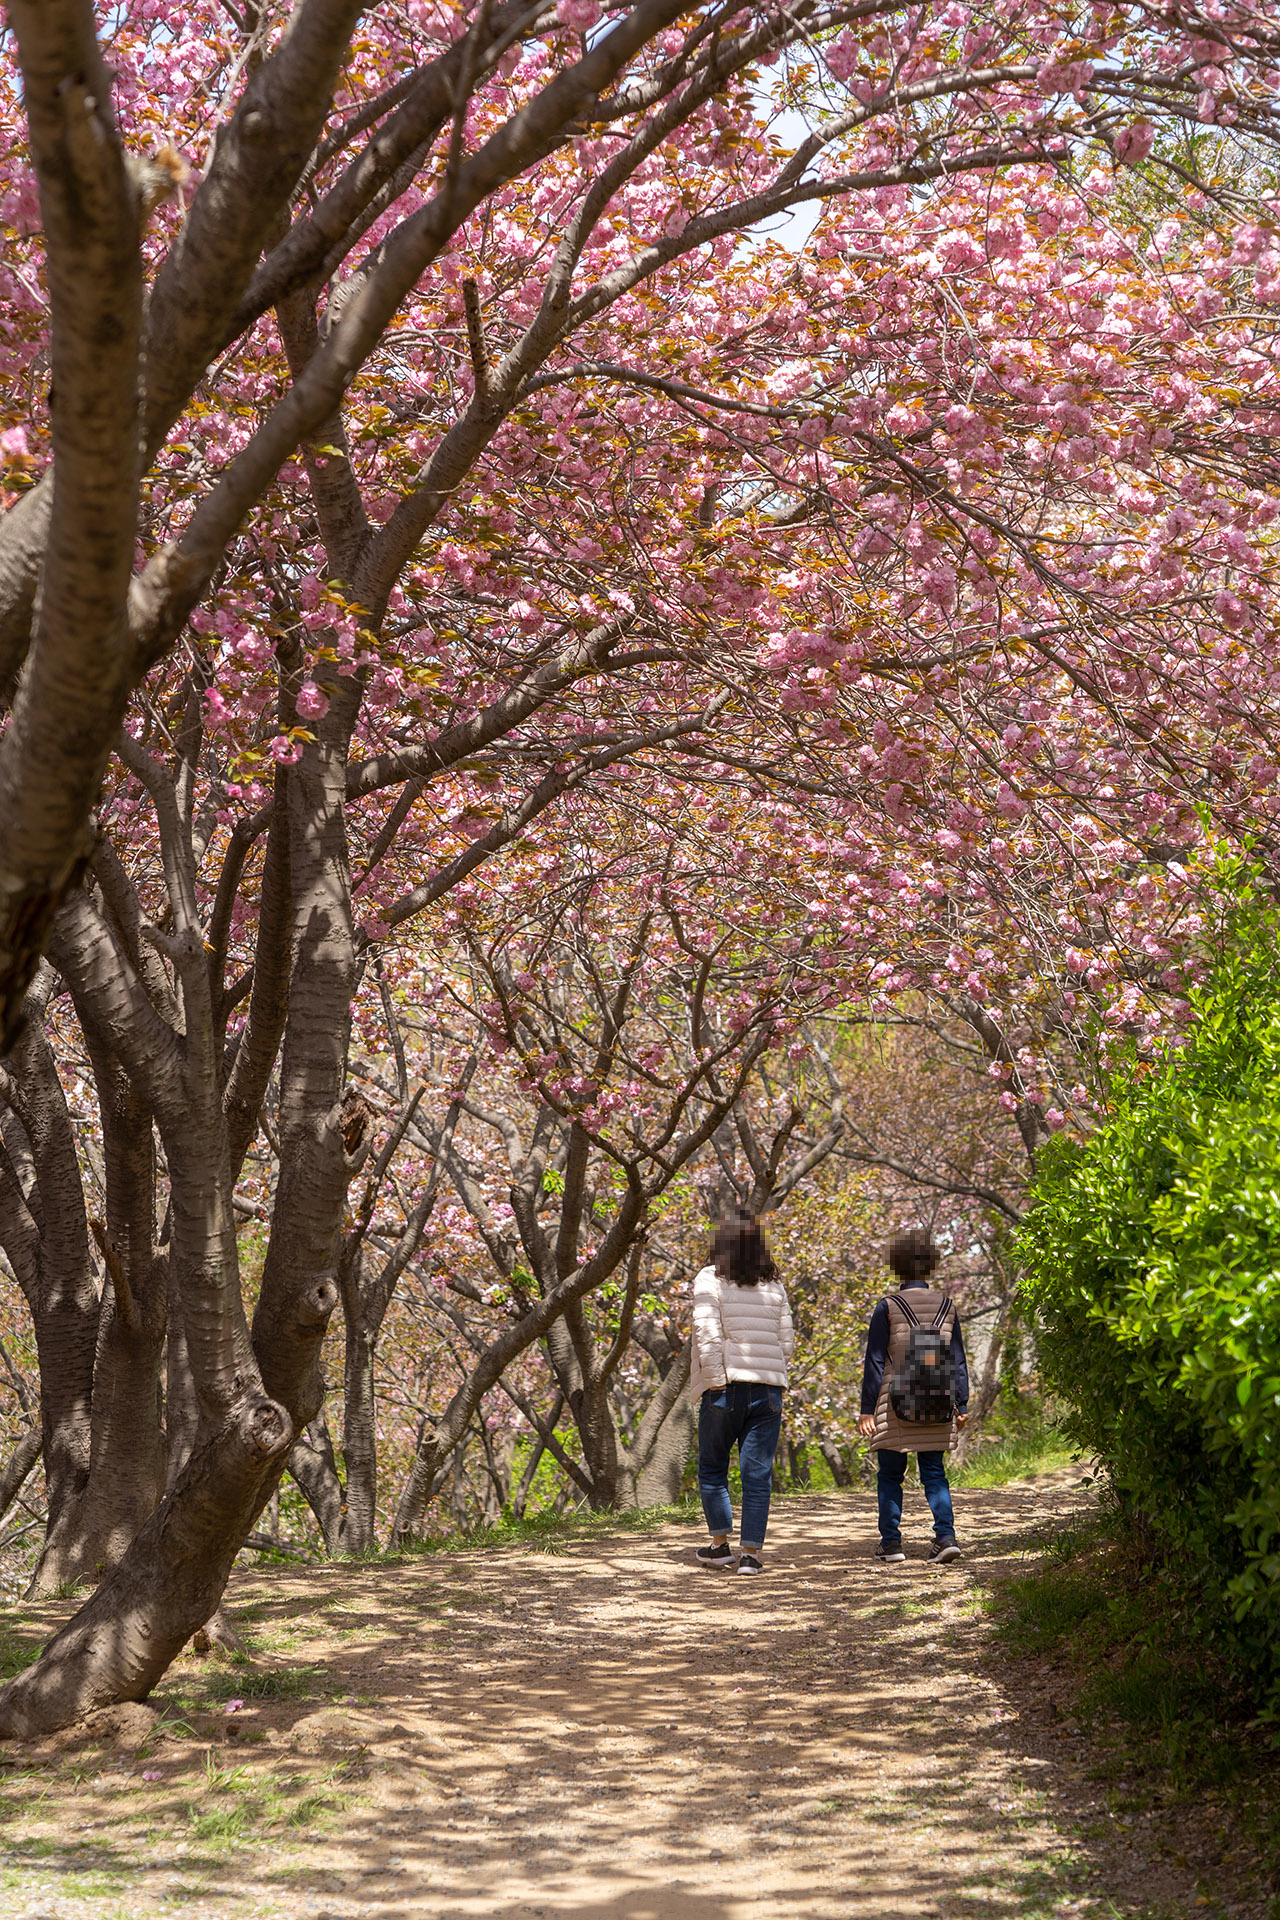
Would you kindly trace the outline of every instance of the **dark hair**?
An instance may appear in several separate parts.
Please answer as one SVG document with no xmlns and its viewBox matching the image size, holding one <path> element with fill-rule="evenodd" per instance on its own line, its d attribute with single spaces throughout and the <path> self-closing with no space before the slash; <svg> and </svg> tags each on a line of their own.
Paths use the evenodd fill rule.
<svg viewBox="0 0 1280 1920">
<path fill-rule="evenodd" d="M 775 1277 L 776 1269 L 761 1227 L 753 1215 L 740 1211 L 733 1220 L 723 1223 L 715 1233 L 710 1258 L 721 1277 L 738 1286 L 753 1286 Z"/>
<path fill-rule="evenodd" d="M 929 1232 L 921 1228 L 914 1228 L 895 1235 L 888 1246 L 888 1266 L 901 1281 L 908 1282 L 926 1279 L 939 1264 L 940 1254 Z"/>
</svg>

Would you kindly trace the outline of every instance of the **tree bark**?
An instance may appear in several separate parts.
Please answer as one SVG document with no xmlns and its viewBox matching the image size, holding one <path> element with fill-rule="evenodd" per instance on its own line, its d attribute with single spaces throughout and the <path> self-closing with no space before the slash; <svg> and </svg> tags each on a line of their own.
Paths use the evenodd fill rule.
<svg viewBox="0 0 1280 1920">
<path fill-rule="evenodd" d="M 195 1450 L 178 1482 L 146 1523 L 124 1558 L 69 1623 L 49 1643 L 38 1661 L 0 1691 L 0 1735 L 26 1738 L 70 1724 L 103 1704 L 144 1698 L 193 1634 L 214 1614 L 236 1554 L 264 1500 L 264 1481 L 286 1458 L 294 1431 L 285 1409 L 258 1396 L 245 1398 L 226 1422 Z"/>
<path fill-rule="evenodd" d="M 366 1553 L 376 1542 L 377 1461 L 374 1364 L 379 1328 L 368 1325 L 359 1306 L 360 1260 L 356 1259 L 349 1279 L 343 1274 L 343 1303 L 346 1310 L 352 1293 L 357 1296 L 346 1316 L 346 1349 L 344 1369 L 344 1404 L 343 1447 L 346 1482 L 345 1512 L 340 1543 L 345 1554 Z"/>
<path fill-rule="evenodd" d="M 327 1422 L 322 1410 L 296 1441 L 288 1460 L 288 1469 L 301 1489 L 320 1528 L 326 1551 L 332 1555 L 340 1550 L 345 1498 Z"/>
<path fill-rule="evenodd" d="M 35 620 L 35 635 L 0 749 L 0 815 L 6 826 L 0 860 L 0 1034 L 6 1047 L 14 1041 L 24 993 L 43 954 L 60 901 L 92 849 L 91 813 L 132 684 L 133 652 L 124 613 L 134 557 L 140 472 L 139 381 L 142 281 L 140 206 L 111 109 L 112 87 L 96 40 L 91 0 L 15 0 L 9 16 L 17 38 L 31 148 L 39 185 L 51 309 L 52 444 L 56 470 Z"/>
<path fill-rule="evenodd" d="M 831 1473 L 836 1488 L 844 1489 L 853 1485 L 853 1476 L 840 1450 L 829 1439 L 819 1438 L 818 1442 L 819 1450 Z"/>
<path fill-rule="evenodd" d="M 276 1484 L 297 1430 L 319 1407 L 319 1346 L 337 1295 L 331 1279 L 312 1275 L 284 1301 L 276 1292 L 272 1356 L 276 1376 L 292 1390 L 295 1403 L 285 1406 L 265 1393 L 245 1319 L 238 1268 L 228 1133 L 222 1109 L 217 1034 L 206 955 L 193 910 L 190 866 L 169 846 L 170 893 L 176 927 L 168 943 L 182 991 L 183 1045 L 143 997 L 125 957 L 86 895 L 77 895 L 59 924 L 60 964 L 71 981 L 86 1030 L 112 1034 L 113 1049 L 157 1117 L 165 1142 L 171 1194 L 171 1262 L 199 1418 L 196 1444 L 163 1500 L 94 1595 L 30 1668 L 0 1694 L 0 1730 L 20 1734 L 49 1731 L 108 1701 L 142 1697 L 189 1638 L 214 1614 L 236 1552 Z"/>
<path fill-rule="evenodd" d="M 289 993 L 289 1014 L 280 1073 L 280 1170 L 259 1300 L 253 1320 L 253 1342 L 267 1392 L 287 1406 L 300 1430 L 316 1417 L 324 1400 L 319 1358 L 323 1332 L 338 1301 L 339 1240 L 350 1181 L 360 1164 L 366 1144 L 368 1115 L 360 1096 L 346 1085 L 346 1062 L 356 970 L 344 806 L 346 775 L 341 715 L 353 696 L 350 690 L 331 712 L 332 727 L 304 751 L 289 780 L 290 856 L 296 953 Z"/>
<path fill-rule="evenodd" d="M 642 1508 L 675 1504 L 679 1501 L 691 1449 L 696 1438 L 696 1416 L 683 1389 L 658 1430 L 650 1456 L 635 1478 L 636 1506 Z"/>
<path fill-rule="evenodd" d="M 40 1366 L 42 1443 L 49 1514 L 46 1536 L 29 1591 L 35 1596 L 50 1592 L 84 1571 L 77 1548 L 80 1531 L 79 1504 L 90 1474 L 93 1380 L 100 1319 L 100 1306 L 73 1132 L 65 1098 L 44 1030 L 44 1014 L 53 977 L 46 967 L 26 999 L 23 1026 L 0 1091 L 20 1129 L 33 1187 L 26 1197 L 7 1149 L 0 1149 L 0 1237 L 30 1307 Z"/>
<path fill-rule="evenodd" d="M 25 1484 L 41 1455 L 43 1440 L 40 1428 L 34 1427 L 29 1429 L 20 1437 L 10 1458 L 0 1475 L 0 1517 L 6 1514 Z"/>
<path fill-rule="evenodd" d="M 624 1489 L 628 1505 L 639 1507 L 673 1504 L 678 1500 L 695 1428 L 695 1417 L 687 1396 L 692 1360 L 692 1342 L 687 1340 L 666 1366 L 660 1386 L 643 1415 L 625 1459 Z"/>
<path fill-rule="evenodd" d="M 95 1577 L 116 1564 L 161 1497 L 165 1482 L 165 1447 L 161 1413 L 160 1365 L 168 1316 L 168 1262 L 155 1245 L 156 1157 L 151 1116 L 117 1060 L 90 1046 L 101 1116 L 106 1194 L 105 1220 L 92 1223 L 106 1271 L 94 1373 L 89 1477 L 79 1501 L 78 1577 Z"/>
</svg>

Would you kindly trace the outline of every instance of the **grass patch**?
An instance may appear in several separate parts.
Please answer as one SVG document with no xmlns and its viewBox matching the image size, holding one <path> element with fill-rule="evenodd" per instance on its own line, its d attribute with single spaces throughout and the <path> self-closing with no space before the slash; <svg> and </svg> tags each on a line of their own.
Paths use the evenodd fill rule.
<svg viewBox="0 0 1280 1920">
<path fill-rule="evenodd" d="M 1040 1566 L 1031 1572 L 1004 1580 L 992 1597 L 997 1613 L 997 1632 L 1003 1643 L 1020 1656 L 1034 1656 L 1077 1641 L 1087 1629 L 1092 1639 L 1114 1644 L 1124 1638 L 1124 1623 L 1116 1618 L 1116 1600 L 1097 1570 L 1094 1551 L 1105 1539 L 1100 1526 L 1073 1529 L 1054 1538 Z"/>
<path fill-rule="evenodd" d="M 319 1706 L 349 1689 L 329 1668 L 315 1663 L 261 1667 L 242 1654 L 205 1665 L 200 1670 L 170 1673 L 152 1695 L 152 1703 L 161 1710 L 163 1727 L 166 1732 L 195 1737 L 189 1716 L 223 1710 L 233 1700 L 249 1703 L 313 1701 Z"/>
<path fill-rule="evenodd" d="M 237 1699 L 285 1700 L 327 1696 L 334 1691 L 336 1683 L 326 1668 L 316 1665 L 269 1668 L 257 1668 L 247 1663 L 238 1662 L 232 1666 L 211 1671 L 205 1678 L 203 1691 L 211 1701 L 222 1702 Z"/>
<path fill-rule="evenodd" d="M 1002 1430 L 998 1428 L 982 1441 L 971 1456 L 948 1474 L 953 1485 L 972 1488 L 993 1487 L 1067 1466 L 1080 1459 L 1080 1450 L 1053 1417 L 1038 1416 L 1028 1421 L 1020 1421 Z"/>
<path fill-rule="evenodd" d="M 702 1524 L 701 1505 L 692 1497 L 675 1505 L 636 1510 L 593 1512 L 583 1507 L 556 1514 L 546 1510 L 519 1520 L 509 1517 L 492 1524 L 465 1531 L 425 1537 L 405 1549 L 373 1554 L 367 1557 L 385 1561 L 506 1546 L 523 1546 L 536 1551 L 555 1553 L 574 1541 L 620 1532 L 645 1532 L 670 1522 L 687 1525 Z"/>
<path fill-rule="evenodd" d="M 0 1633 L 0 1682 L 8 1680 L 34 1663 L 48 1636 L 38 1631 L 30 1638 L 3 1629 Z"/>
<path fill-rule="evenodd" d="M 1280 1800 L 1280 1772 L 1275 1741 L 1252 1715 L 1252 1706 L 1170 1598 L 1156 1566 L 1140 1563 L 1103 1520 L 1066 1530 L 1052 1539 L 1038 1569 L 1002 1581 L 989 1595 L 999 1639 L 1014 1655 L 1065 1664 L 1076 1689 L 1075 1712 L 1083 1728 L 1109 1752 L 1116 1772 L 1162 1776 L 1175 1791 L 1197 1791 L 1248 1779 Z"/>
<path fill-rule="evenodd" d="M 245 1766 L 227 1768 L 208 1755 L 205 1761 L 204 1789 L 199 1799 L 184 1804 L 187 1834 L 193 1842 L 218 1849 L 272 1834 L 283 1835 L 315 1830 L 327 1825 L 342 1809 L 346 1797 L 339 1784 L 336 1771 L 308 1784 L 254 1771 Z"/>
</svg>

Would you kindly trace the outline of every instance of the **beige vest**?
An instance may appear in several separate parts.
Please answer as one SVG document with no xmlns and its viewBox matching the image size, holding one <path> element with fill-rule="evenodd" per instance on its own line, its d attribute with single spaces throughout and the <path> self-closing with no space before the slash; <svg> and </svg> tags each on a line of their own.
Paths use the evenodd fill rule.
<svg viewBox="0 0 1280 1920">
<path fill-rule="evenodd" d="M 904 1363 L 912 1326 L 893 1293 L 886 1297 L 891 1323 L 888 1355 L 875 1411 L 875 1433 L 869 1445 L 872 1450 L 884 1449 L 902 1452 L 946 1451 L 954 1444 L 954 1423 L 923 1424 L 900 1421 L 892 1408 L 889 1398 L 893 1377 Z M 937 1289 L 913 1287 L 909 1291 L 910 1306 L 920 1324 L 928 1328 L 946 1296 Z M 948 1335 L 955 1319 L 952 1313 L 943 1324 Z"/>
</svg>

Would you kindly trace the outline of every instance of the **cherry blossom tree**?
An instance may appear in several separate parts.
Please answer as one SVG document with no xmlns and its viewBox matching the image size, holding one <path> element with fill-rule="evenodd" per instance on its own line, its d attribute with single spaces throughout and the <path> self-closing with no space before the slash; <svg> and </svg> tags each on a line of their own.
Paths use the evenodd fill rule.
<svg viewBox="0 0 1280 1920">
<path fill-rule="evenodd" d="M 0 1012 L 11 1053 L 5 1236 L 52 1369 L 41 1440 L 55 1500 L 47 1570 L 116 1564 L 37 1664 L 0 1695 L 0 1727 L 29 1733 L 146 1689 L 216 1604 L 234 1553 L 322 1402 L 321 1342 L 338 1301 L 347 1192 L 372 1152 L 370 1114 L 347 1078 L 352 1013 L 374 950 L 447 895 L 465 916 L 474 874 L 578 786 L 667 750 L 702 787 L 787 833 L 787 886 L 763 911 L 784 971 L 809 952 L 832 1004 L 874 953 L 884 993 L 955 964 L 974 1003 L 1015 1001 L 1006 909 L 1034 859 L 1113 868 L 1130 823 L 1065 829 L 1056 795 L 1150 732 L 1151 688 L 1130 663 L 1122 744 L 1097 737 L 1111 679 L 1057 647 L 1063 611 L 1106 607 L 1112 632 L 1130 599 L 1161 632 L 1180 605 L 1164 566 L 1180 523 L 1154 544 L 1155 599 L 1134 591 L 1132 553 L 1097 552 L 1097 508 L 1045 593 L 1046 551 L 1086 457 L 1073 370 L 1061 395 L 1013 391 L 1004 441 L 971 432 L 972 370 L 942 348 L 911 393 L 914 258 L 888 230 L 914 224 L 908 191 L 1028 167 L 989 232 L 1009 252 L 1010 207 L 1088 191 L 1087 160 L 1163 166 L 1154 128 L 1177 119 L 1271 137 L 1276 29 L 1265 13 L 861 4 L 747 9 L 441 6 L 407 22 L 332 0 L 305 0 L 290 16 L 124 6 L 97 32 L 84 0 L 15 7 L 4 164 L 16 317 L 3 344 L 15 399 L 0 438 L 11 492 L 0 531 L 0 678 L 11 707 L 0 750 Z M 107 1187 L 97 1271 L 83 1203 L 56 1217 L 46 1199 L 71 1187 L 58 1098 L 39 1035 L 64 988 L 93 1073 Z M 1254 536 L 1265 520 L 1237 463 L 1239 525 L 1193 495 L 1215 538 L 1213 615 L 1240 634 L 1258 618 Z M 238 1271 L 236 1193 L 270 1093 L 276 1144 L 269 1239 L 251 1328 Z M 740 243 L 763 220 L 810 202 L 833 207 L 810 268 Z M 854 633 L 902 634 L 906 660 L 879 644 L 849 728 L 871 760 L 833 770 Z M 927 709 L 965 750 L 963 775 L 911 808 L 926 765 L 910 729 Z M 993 756 L 1000 818 L 1030 814 L 1024 759 L 1055 788 L 1041 831 L 980 836 Z M 1267 227 L 1238 221 L 1232 257 L 1263 300 L 1275 265 Z M 1053 353 L 1071 358 L 1082 300 L 1058 271 L 1045 312 Z M 945 276 L 983 227 L 976 200 L 928 238 Z M 1149 783 L 1148 832 L 1175 832 L 1189 802 L 1182 762 L 1175 781 Z M 113 1367 L 143 1418 L 133 1524 Z M 984 549 L 968 473 L 1015 495 Z M 877 360 L 834 323 L 860 280 Z M 1065 961 L 1092 988 L 1116 969 L 1084 934 Z M 99 1545 L 75 1516 L 95 1475 L 110 1535 Z M 788 150 L 769 126 L 778 105 L 809 113 L 809 130 Z M 1042 408 L 1056 436 L 1041 459 L 1022 424 Z M 762 646 L 777 699 L 743 688 Z M 1103 435 L 1124 412 L 1098 366 Z M 150 1415 L 164 1344 L 165 1443 Z M 1207 395 L 1216 359 L 1176 372 Z M 931 523 L 956 514 L 958 566 Z M 519 564 L 541 516 L 535 588 Z M 831 537 L 851 562 L 844 583 L 830 581 Z M 835 859 L 859 883 L 830 898 Z M 1023 652 L 1048 667 L 1023 691 Z M 964 697 L 987 681 L 976 728 Z"/>
<path fill-rule="evenodd" d="M 642 849 L 630 833 L 623 852 L 537 915 L 528 906 L 471 941 L 471 975 L 515 1069 L 521 1100 L 462 1094 L 460 1110 L 500 1145 L 497 1167 L 464 1152 L 456 1133 L 445 1150 L 448 1173 L 491 1258 L 510 1317 L 532 1327 L 531 1302 L 552 1300 L 571 1281 L 575 1292 L 565 1311 L 541 1328 L 552 1389 L 572 1418 L 581 1452 L 571 1477 L 595 1508 L 676 1497 L 689 1446 L 688 1338 L 670 1336 L 672 1314 L 683 1317 L 692 1267 L 663 1240 L 663 1204 L 687 1169 L 709 1201 L 697 1237 L 732 1203 L 763 1212 L 782 1201 L 829 1152 L 840 1132 L 838 1109 L 817 1138 L 796 1137 L 802 1109 L 761 1100 L 757 1065 L 773 1037 L 793 1026 L 814 983 L 825 991 L 803 947 L 788 967 L 745 934 L 756 900 L 744 894 L 741 861 L 699 861 L 693 876 L 671 850 L 647 880 Z M 513 1340 L 506 1328 L 485 1345 L 456 1301 L 448 1311 L 481 1359 L 442 1420 L 425 1428 L 395 1526 L 402 1537 L 420 1526 L 434 1473 Z M 625 1266 L 625 1277 L 593 1324 L 592 1297 Z M 544 1435 L 555 1424 L 520 1408 Z M 744 1173 L 734 1171 L 739 1146 L 747 1158 Z"/>
</svg>

